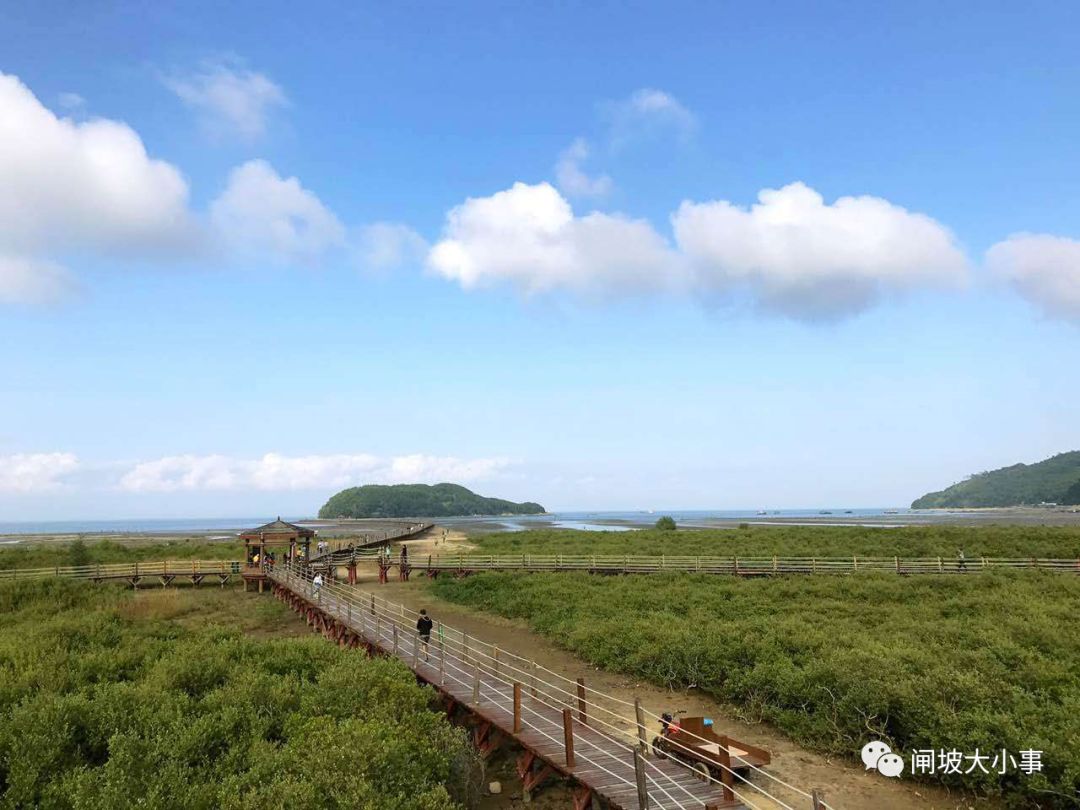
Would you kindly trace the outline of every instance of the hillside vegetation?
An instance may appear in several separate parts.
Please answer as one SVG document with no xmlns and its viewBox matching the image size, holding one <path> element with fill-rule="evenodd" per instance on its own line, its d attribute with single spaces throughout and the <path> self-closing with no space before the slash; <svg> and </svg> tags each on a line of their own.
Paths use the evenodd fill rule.
<svg viewBox="0 0 1080 810">
<path fill-rule="evenodd" d="M 543 514 L 545 510 L 540 504 L 530 502 L 518 503 L 496 498 L 483 497 L 459 485 L 443 483 L 435 485 L 413 484 L 391 485 L 367 485 L 346 489 L 332 496 L 319 511 L 319 517 L 324 519 L 345 518 L 440 517 L 486 515 L 500 515 Z"/>
<path fill-rule="evenodd" d="M 173 591 L 143 594 L 58 579 L 0 584 L 0 790 L 0 806 L 59 808 L 384 808 L 388 810 L 449 810 L 460 807 L 475 761 L 463 734 L 428 708 L 431 696 L 400 663 L 340 649 L 319 637 L 260 639 L 247 637 L 234 627 L 254 613 L 270 612 L 278 623 L 292 621 L 283 605 L 267 600 L 230 604 L 227 628 L 184 615 L 185 596 Z M 208 601 L 245 597 L 216 590 L 192 595 L 189 609 L 196 612 Z"/>
<path fill-rule="evenodd" d="M 1006 798 L 1016 807 L 1075 807 L 1080 767 L 1080 576 L 1020 571 L 987 573 L 969 577 L 867 575 L 844 577 L 793 576 L 755 580 L 688 574 L 602 577 L 579 573 L 524 574 L 498 573 L 435 580 L 434 593 L 443 599 L 527 622 L 534 629 L 597 666 L 679 690 L 696 688 L 733 705 L 747 719 L 768 721 L 804 745 L 856 762 L 861 746 L 874 737 L 886 740 L 909 761 L 913 749 L 955 749 L 966 753 L 1041 750 L 1045 772 L 1027 775 L 1014 768 L 1005 775 L 976 771 L 934 778 L 951 785 Z"/>
<path fill-rule="evenodd" d="M 1056 455 L 1035 464 L 1020 464 L 974 475 L 941 491 L 927 494 L 912 502 L 912 508 L 966 508 L 1035 505 L 1045 502 L 1068 504 L 1080 504 L 1080 450 Z"/>
</svg>

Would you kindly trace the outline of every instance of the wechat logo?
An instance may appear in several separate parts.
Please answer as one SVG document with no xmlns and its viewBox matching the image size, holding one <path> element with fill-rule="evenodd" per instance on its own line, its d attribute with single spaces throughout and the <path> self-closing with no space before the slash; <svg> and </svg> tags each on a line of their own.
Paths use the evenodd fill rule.
<svg viewBox="0 0 1080 810">
<path fill-rule="evenodd" d="M 876 770 L 884 776 L 892 778 L 900 776 L 904 769 L 904 760 L 898 755 L 893 753 L 886 743 L 879 741 L 871 741 L 862 748 L 861 758 L 867 770 Z"/>
</svg>

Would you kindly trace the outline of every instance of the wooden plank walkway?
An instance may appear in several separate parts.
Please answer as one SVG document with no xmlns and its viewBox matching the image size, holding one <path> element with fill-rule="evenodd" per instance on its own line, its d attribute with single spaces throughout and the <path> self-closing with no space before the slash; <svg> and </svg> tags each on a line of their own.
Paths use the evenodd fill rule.
<svg viewBox="0 0 1080 810">
<path fill-rule="evenodd" d="M 240 575 L 243 565 L 242 561 L 216 560 L 179 560 L 175 561 L 153 561 L 134 563 L 106 564 L 93 564 L 82 566 L 59 566 L 28 569 L 10 569 L 0 570 L 0 580 L 39 579 L 49 577 L 58 577 L 90 580 L 96 582 L 111 580 L 123 580 L 137 588 L 144 579 L 157 577 L 162 585 L 168 585 L 177 579 L 189 581 L 194 585 L 200 584 L 204 579 L 216 577 L 219 584 L 224 585 L 233 576 Z"/>
<path fill-rule="evenodd" d="M 403 608 L 397 613 L 389 603 L 349 587 L 328 584 L 316 589 L 303 573 L 280 566 L 271 573 L 277 595 L 307 614 L 310 623 L 343 646 L 364 646 L 401 660 L 452 704 L 465 709 L 479 723 L 481 744 L 495 734 L 514 741 L 541 762 L 522 777 L 537 776 L 536 767 L 544 767 L 575 782 L 582 794 L 596 795 L 618 810 L 641 810 L 639 779 L 643 779 L 647 807 L 662 810 L 692 810 L 784 806 L 725 797 L 725 786 L 714 780 L 706 781 L 675 759 L 658 760 L 638 755 L 635 735 L 627 739 L 609 723 L 587 716 L 587 704 L 551 696 L 565 690 L 537 678 L 483 653 L 474 639 L 472 649 L 467 634 L 456 640 L 437 630 L 427 651 L 417 637 L 413 621 Z M 747 782 L 733 782 L 736 796 L 751 789 Z M 568 749 L 566 735 L 567 712 L 572 746 Z M 515 716 L 515 683 L 518 711 Z"/>
<path fill-rule="evenodd" d="M 877 571 L 903 575 L 918 574 L 971 574 L 1000 569 L 1018 569 L 1080 574 L 1080 557 L 1068 559 L 1009 558 L 976 558 L 961 560 L 956 558 L 846 557 L 802 557 L 796 558 L 758 557 L 550 555 L 506 555 L 450 554 L 411 561 L 412 569 L 434 575 L 443 572 L 465 575 L 481 571 L 584 572 L 596 574 L 637 574 L 671 572 L 698 573 L 751 577 L 793 574 L 845 574 Z"/>
</svg>

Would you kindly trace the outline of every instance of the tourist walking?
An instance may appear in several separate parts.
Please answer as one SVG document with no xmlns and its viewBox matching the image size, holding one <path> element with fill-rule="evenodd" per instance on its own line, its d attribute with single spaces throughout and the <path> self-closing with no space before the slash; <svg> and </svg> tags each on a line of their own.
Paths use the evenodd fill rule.
<svg viewBox="0 0 1080 810">
<path fill-rule="evenodd" d="M 966 560 L 964 552 L 962 548 L 958 549 L 957 556 L 957 567 L 958 571 L 966 571 Z"/>
<path fill-rule="evenodd" d="M 419 616 L 416 626 L 419 640 L 425 661 L 429 661 L 429 651 L 430 637 L 433 626 L 433 621 L 428 615 L 426 609 L 420 609 Z"/>
</svg>

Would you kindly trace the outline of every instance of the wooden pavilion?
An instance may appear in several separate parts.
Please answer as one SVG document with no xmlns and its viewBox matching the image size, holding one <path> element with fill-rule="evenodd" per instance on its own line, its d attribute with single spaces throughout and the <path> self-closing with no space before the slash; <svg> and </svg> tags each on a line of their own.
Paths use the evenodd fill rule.
<svg viewBox="0 0 1080 810">
<path fill-rule="evenodd" d="M 266 568 L 276 563 L 310 559 L 310 543 L 317 533 L 313 530 L 283 521 L 279 516 L 276 520 L 259 527 L 243 532 L 239 536 L 245 547 L 245 564 L 242 575 L 246 592 L 254 585 L 261 594 L 267 581 Z"/>
</svg>

